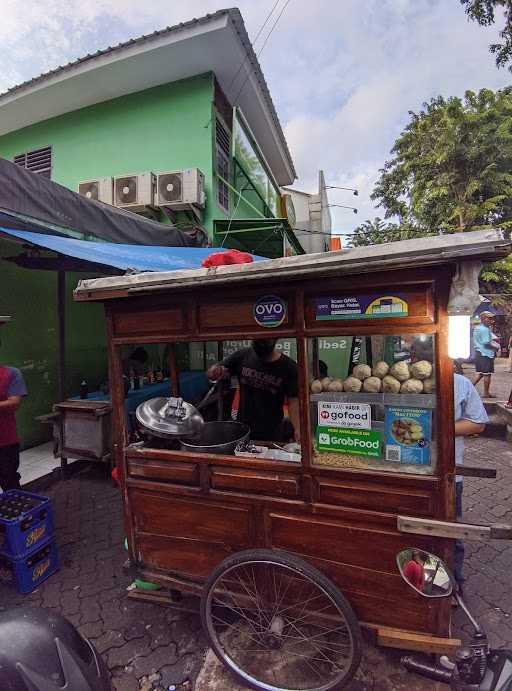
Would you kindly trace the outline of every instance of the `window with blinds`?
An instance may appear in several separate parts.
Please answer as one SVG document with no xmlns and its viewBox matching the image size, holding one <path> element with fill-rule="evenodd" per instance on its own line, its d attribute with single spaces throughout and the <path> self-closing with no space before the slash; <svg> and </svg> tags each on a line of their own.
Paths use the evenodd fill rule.
<svg viewBox="0 0 512 691">
<path fill-rule="evenodd" d="M 32 172 L 51 178 L 52 166 L 52 150 L 51 146 L 46 147 L 23 153 L 16 155 L 13 160 L 15 164 L 20 166 Z"/>
<path fill-rule="evenodd" d="M 216 119 L 216 161 L 217 183 L 217 200 L 220 207 L 229 212 L 230 202 L 229 188 L 223 180 L 230 181 L 230 162 L 231 140 L 229 131 L 225 127 L 219 119 Z"/>
</svg>

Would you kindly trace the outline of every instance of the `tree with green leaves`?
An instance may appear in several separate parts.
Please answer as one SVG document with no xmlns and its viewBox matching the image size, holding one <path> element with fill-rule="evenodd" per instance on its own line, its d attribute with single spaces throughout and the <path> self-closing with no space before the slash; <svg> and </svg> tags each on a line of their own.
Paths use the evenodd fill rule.
<svg viewBox="0 0 512 691">
<path fill-rule="evenodd" d="M 425 104 L 419 113 L 410 112 L 410 121 L 396 141 L 391 151 L 392 158 L 386 162 L 371 198 L 384 208 L 386 218 L 398 217 L 401 223 L 411 227 L 427 228 L 437 232 L 454 232 L 489 227 L 512 227 L 512 88 L 508 87 L 500 91 L 483 89 L 477 94 L 468 90 L 463 99 L 438 97 Z"/>
<path fill-rule="evenodd" d="M 416 238 L 420 235 L 430 235 L 429 231 L 425 229 L 414 228 L 405 224 L 392 223 L 383 221 L 380 217 L 376 217 L 373 221 L 367 220 L 356 228 L 350 236 L 350 245 L 354 247 L 385 243 Z"/>
<path fill-rule="evenodd" d="M 485 265 L 480 275 L 480 286 L 481 292 L 485 294 L 512 293 L 512 255 L 502 260 L 491 264 Z"/>
<path fill-rule="evenodd" d="M 490 52 L 496 56 L 496 66 L 502 67 L 512 62 L 512 0 L 460 0 L 465 9 L 466 13 L 470 19 L 475 21 L 482 26 L 489 26 L 495 23 L 496 13 L 502 10 L 504 15 L 504 26 L 500 31 L 500 36 L 504 41 L 501 43 L 494 43 L 489 46 Z M 512 64 L 509 64 L 508 69 L 512 72 Z"/>
</svg>

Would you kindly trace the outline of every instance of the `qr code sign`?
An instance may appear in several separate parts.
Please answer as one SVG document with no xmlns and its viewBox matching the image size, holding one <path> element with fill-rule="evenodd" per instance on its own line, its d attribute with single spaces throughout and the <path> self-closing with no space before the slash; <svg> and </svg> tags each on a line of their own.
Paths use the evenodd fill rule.
<svg viewBox="0 0 512 691">
<path fill-rule="evenodd" d="M 386 460 L 392 462 L 401 462 L 401 450 L 399 446 L 387 445 L 386 448 Z"/>
</svg>

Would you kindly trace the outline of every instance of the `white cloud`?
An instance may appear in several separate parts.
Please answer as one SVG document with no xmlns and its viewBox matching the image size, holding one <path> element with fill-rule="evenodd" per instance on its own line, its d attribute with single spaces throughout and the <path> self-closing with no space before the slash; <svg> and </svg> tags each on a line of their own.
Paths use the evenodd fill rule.
<svg viewBox="0 0 512 691">
<path fill-rule="evenodd" d="M 379 169 L 384 162 L 395 139 L 407 121 L 408 111 L 420 109 L 422 102 L 439 93 L 462 95 L 466 89 L 499 88 L 509 82 L 509 72 L 497 70 L 487 45 L 497 37 L 497 27 L 485 29 L 468 22 L 458 0 L 315 0 L 291 0 L 260 59 L 299 173 L 298 188 L 315 190 L 318 168 L 324 169 L 328 184 L 359 188 L 360 197 L 339 191 L 331 191 L 331 202 L 350 205 L 356 200 L 360 214 L 333 208 L 335 227 L 343 231 L 378 213 L 369 198 Z M 2 0 L 0 31 L 0 90 L 82 55 L 144 33 L 211 12 L 221 7 L 218 0 L 190 0 L 180 3 L 163 0 L 91 0 Z M 275 1 L 240 0 L 239 5 L 251 37 L 255 34 Z M 272 25 L 273 19 L 267 26 L 255 50 Z"/>
</svg>

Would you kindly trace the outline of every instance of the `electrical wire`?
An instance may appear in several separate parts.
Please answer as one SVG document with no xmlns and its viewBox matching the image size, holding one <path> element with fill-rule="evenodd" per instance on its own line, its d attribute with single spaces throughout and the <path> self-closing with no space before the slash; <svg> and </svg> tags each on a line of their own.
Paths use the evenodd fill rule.
<svg viewBox="0 0 512 691">
<path fill-rule="evenodd" d="M 281 238 L 284 243 L 285 235 L 284 230 L 282 226 L 277 225 L 270 229 L 270 233 L 257 245 L 252 253 L 256 254 L 257 250 L 268 240 L 270 239 L 272 235 L 281 233 Z"/>
<path fill-rule="evenodd" d="M 265 27 L 269 21 L 277 6 L 281 0 L 276 0 L 272 8 L 266 17 L 263 23 L 252 41 L 253 48 L 256 44 L 258 39 Z M 228 92 L 233 84 L 236 80 L 241 71 L 248 59 L 247 54 L 243 59 L 238 68 L 236 72 L 230 82 L 226 90 Z"/>
<path fill-rule="evenodd" d="M 316 235 L 343 236 L 351 237 L 365 235 L 373 235 L 377 232 L 372 230 L 366 231 L 354 231 L 350 233 L 346 232 L 334 232 L 316 231 L 303 228 L 293 227 L 292 230 Z M 408 229 L 400 232 L 411 234 L 417 234 L 426 237 L 439 236 L 438 231 L 425 231 Z M 453 233 L 442 233 L 442 235 L 447 235 Z"/>
<path fill-rule="evenodd" d="M 290 4 L 291 0 L 287 0 L 278 15 L 257 54 L 255 55 L 259 58 L 269 39 L 281 17 L 289 4 Z M 236 104 L 243 90 L 249 79 L 251 73 L 249 72 L 246 77 L 233 101 L 233 104 Z"/>
<path fill-rule="evenodd" d="M 274 12 L 277 6 L 281 0 L 276 0 L 272 8 L 266 17 L 263 23 L 260 27 L 255 37 L 252 42 L 253 47 L 254 47 L 258 39 Z M 248 59 L 248 55 L 245 55 L 240 64 L 237 70 L 231 80 L 228 86 L 224 91 L 228 93 L 230 89 L 236 80 L 242 69 L 246 63 Z M 207 122 L 204 127 L 207 128 L 211 123 L 213 119 L 213 114 Z"/>
<path fill-rule="evenodd" d="M 242 193 L 244 190 L 244 188 L 241 188 L 239 192 L 238 200 L 230 216 L 227 230 L 226 231 L 223 240 L 221 244 L 221 248 L 223 247 L 226 240 L 229 234 L 231 225 L 235 215 L 237 211 L 242 197 Z"/>
</svg>

